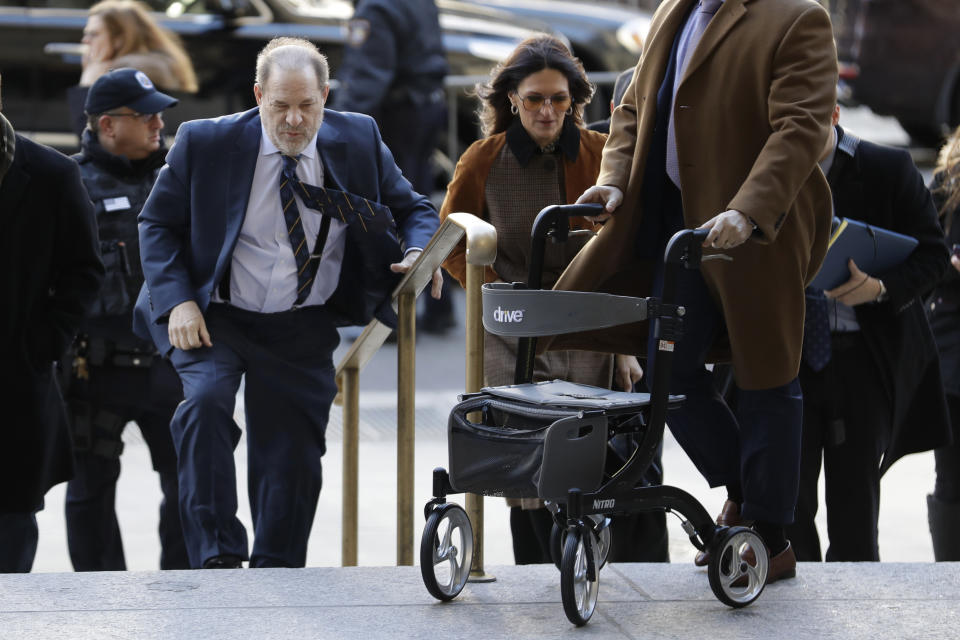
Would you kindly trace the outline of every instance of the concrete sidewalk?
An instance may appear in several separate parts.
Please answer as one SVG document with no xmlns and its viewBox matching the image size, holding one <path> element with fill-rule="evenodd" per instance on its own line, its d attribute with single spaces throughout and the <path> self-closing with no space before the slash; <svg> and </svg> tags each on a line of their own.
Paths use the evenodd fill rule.
<svg viewBox="0 0 960 640">
<path fill-rule="evenodd" d="M 469 584 L 455 601 L 439 604 L 425 591 L 418 568 L 326 568 L 213 571 L 10 575 L 0 576 L 0 636 L 6 640 L 113 638 L 230 638 L 245 639 L 338 638 L 535 639 L 577 637 L 656 639 L 663 638 L 827 638 L 955 638 L 960 620 L 960 564 L 873 564 L 800 564 L 798 578 L 770 585 L 753 605 L 734 611 L 712 597 L 705 571 L 686 564 L 647 565 L 633 564 L 609 565 L 601 571 L 599 604 L 590 624 L 578 629 L 568 623 L 560 603 L 559 572 L 552 566 L 497 566 L 489 569 L 498 579 L 488 584 Z"/>
</svg>

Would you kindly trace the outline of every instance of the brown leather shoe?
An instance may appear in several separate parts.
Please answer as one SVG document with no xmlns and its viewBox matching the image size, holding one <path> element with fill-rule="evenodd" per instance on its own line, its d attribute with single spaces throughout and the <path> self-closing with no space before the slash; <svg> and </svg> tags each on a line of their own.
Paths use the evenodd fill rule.
<svg viewBox="0 0 960 640">
<path fill-rule="evenodd" d="M 789 540 L 787 547 L 777 555 L 770 558 L 768 573 L 766 584 L 770 584 L 779 580 L 796 577 L 796 570 L 797 562 L 795 553 Z"/>
<path fill-rule="evenodd" d="M 731 500 L 727 499 L 724 504 L 721 511 L 716 520 L 718 525 L 727 527 L 738 526 L 745 524 L 740 518 L 739 505 Z M 709 562 L 710 555 L 709 550 L 702 550 L 697 553 L 695 557 L 694 564 L 699 567 L 706 566 Z"/>
<path fill-rule="evenodd" d="M 781 579 L 795 578 L 797 562 L 794 551 L 789 540 L 787 547 L 775 556 L 770 558 L 769 563 L 766 582 L 766 586 Z M 756 566 L 755 554 L 752 548 L 747 548 L 742 555 L 743 561 L 752 566 Z M 733 582 L 733 586 L 738 587 L 746 586 L 747 582 L 746 575 Z"/>
</svg>

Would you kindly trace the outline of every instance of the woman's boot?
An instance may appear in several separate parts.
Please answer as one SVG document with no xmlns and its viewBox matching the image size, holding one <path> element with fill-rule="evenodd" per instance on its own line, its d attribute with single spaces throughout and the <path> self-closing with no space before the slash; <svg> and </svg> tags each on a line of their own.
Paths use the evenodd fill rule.
<svg viewBox="0 0 960 640">
<path fill-rule="evenodd" d="M 929 528 L 931 532 L 935 561 L 960 561 L 960 503 L 954 503 L 946 502 L 929 493 L 927 499 Z"/>
</svg>

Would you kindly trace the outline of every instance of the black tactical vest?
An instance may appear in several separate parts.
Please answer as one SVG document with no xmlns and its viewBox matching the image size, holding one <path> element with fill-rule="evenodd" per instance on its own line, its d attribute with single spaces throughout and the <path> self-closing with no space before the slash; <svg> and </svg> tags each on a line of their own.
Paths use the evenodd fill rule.
<svg viewBox="0 0 960 640">
<path fill-rule="evenodd" d="M 131 316 L 134 303 L 144 280 L 140 258 L 137 217 L 151 190 L 167 152 L 163 146 L 146 159 L 132 162 L 124 157 L 111 154 L 101 147 L 95 135 L 89 129 L 84 131 L 81 152 L 74 156 L 80 167 L 83 181 L 96 212 L 101 254 L 106 270 L 106 276 L 98 299 L 90 315 L 89 325 L 97 325 L 97 320 L 115 316 Z"/>
</svg>

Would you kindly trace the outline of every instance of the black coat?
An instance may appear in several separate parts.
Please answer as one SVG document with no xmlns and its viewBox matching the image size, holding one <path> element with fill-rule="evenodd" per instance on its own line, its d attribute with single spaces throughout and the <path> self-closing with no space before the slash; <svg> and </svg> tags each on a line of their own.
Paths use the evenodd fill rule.
<svg viewBox="0 0 960 640">
<path fill-rule="evenodd" d="M 0 435 L 0 512 L 31 512 L 40 507 L 43 496 L 50 487 L 69 478 L 72 473 L 71 447 L 64 409 L 53 370 L 54 363 L 68 347 L 83 316 L 97 294 L 104 272 L 97 250 L 97 234 L 92 205 L 84 189 L 76 163 L 61 154 L 17 135 L 14 161 L 0 184 L 0 300 L 4 300 L 0 317 Z"/>
<path fill-rule="evenodd" d="M 883 273 L 873 274 L 885 283 L 889 297 L 885 302 L 862 304 L 854 307 L 862 333 L 881 376 L 893 409 L 892 433 L 881 466 L 881 473 L 903 455 L 932 449 L 949 442 L 950 432 L 936 346 L 920 300 L 947 270 L 949 256 L 931 196 L 907 151 L 861 141 L 852 158 L 839 148 L 829 178 L 836 214 L 915 237 L 920 243 L 905 262 Z M 844 131 L 838 126 L 838 135 L 843 142 Z"/>
<path fill-rule="evenodd" d="M 948 394 L 960 396 L 960 275 L 951 266 L 938 284 L 934 293 L 930 299 L 928 308 L 930 321 L 940 353 L 941 370 L 945 388 Z M 947 198 L 947 193 L 940 190 L 944 177 L 944 173 L 938 173 L 934 178 L 931 188 L 937 208 L 941 213 L 941 221 L 947 232 L 947 242 L 951 245 L 960 243 L 960 205 L 949 211 L 943 211 Z M 960 441 L 960 420 L 954 426 L 954 442 Z"/>
</svg>

